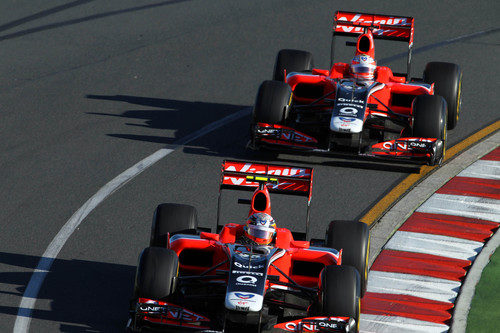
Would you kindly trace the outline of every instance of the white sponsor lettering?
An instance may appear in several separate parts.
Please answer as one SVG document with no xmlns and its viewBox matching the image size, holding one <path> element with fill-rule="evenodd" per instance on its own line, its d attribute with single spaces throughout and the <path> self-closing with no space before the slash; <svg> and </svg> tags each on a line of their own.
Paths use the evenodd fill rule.
<svg viewBox="0 0 500 333">
<path fill-rule="evenodd" d="M 290 322 L 285 324 L 285 329 L 294 332 L 298 330 L 300 328 L 302 332 L 317 332 L 321 328 L 329 328 L 333 329 L 335 328 L 339 328 L 338 324 L 334 322 L 325 322 L 327 321 L 321 322 L 321 321 L 317 323 L 304 323 L 300 321 L 298 322 Z"/>
<path fill-rule="evenodd" d="M 352 31 L 354 27 L 342 26 L 343 31 L 346 32 L 350 32 Z M 351 22 L 356 22 L 361 16 L 361 14 L 356 14 L 351 20 Z M 340 19 L 339 17 L 339 21 L 348 21 L 346 17 L 341 17 Z M 354 31 L 359 31 L 363 30 L 359 27 L 356 27 Z"/>
<path fill-rule="evenodd" d="M 282 169 L 271 169 L 268 171 L 268 175 L 273 175 L 280 176 L 278 175 L 289 176 L 310 176 L 310 173 L 306 173 L 306 169 L 300 168 L 284 168 Z M 224 170 L 227 171 L 246 172 L 250 173 L 261 174 L 265 174 L 264 170 L 257 171 L 255 167 L 252 167 L 253 164 L 247 163 L 238 171 L 235 166 L 229 166 Z M 225 175 L 224 180 L 231 180 L 232 184 L 238 185 L 242 184 L 245 179 L 246 178 L 240 177 L 239 178 L 226 176 Z"/>
<path fill-rule="evenodd" d="M 243 271 L 233 270 L 232 273 L 235 274 L 245 274 L 252 275 L 263 276 L 263 273 L 259 272 L 255 272 Z"/>
<path fill-rule="evenodd" d="M 241 169 L 241 170 L 238 171 L 240 172 L 247 172 L 250 168 L 253 165 L 250 163 L 246 163 Z M 228 166 L 226 169 L 226 171 L 237 171 L 235 167 L 236 166 Z"/>
<path fill-rule="evenodd" d="M 286 168 L 281 170 L 277 169 L 273 170 L 269 170 L 268 174 L 270 175 L 274 175 L 279 176 L 280 174 L 284 176 L 310 176 L 310 174 L 306 172 L 306 169 L 294 168 L 290 169 Z"/>
<path fill-rule="evenodd" d="M 314 324 L 310 324 L 300 323 L 299 327 L 300 327 L 302 332 L 317 332 L 316 325 Z M 297 326 L 299 326 L 295 323 L 287 323 L 285 326 L 286 329 L 291 331 L 294 332 L 297 330 Z"/>
<path fill-rule="evenodd" d="M 410 147 L 426 148 L 427 147 L 426 143 L 422 142 L 410 142 Z"/>
<path fill-rule="evenodd" d="M 244 275 L 246 276 L 241 276 L 236 279 L 236 281 L 241 283 L 248 284 L 253 284 L 257 282 L 257 278 L 253 277 L 254 276 Z"/>
<path fill-rule="evenodd" d="M 350 107 L 345 107 L 341 109 L 340 109 L 339 113 L 343 115 L 356 115 L 358 112 L 358 110 L 354 108 Z"/>
<path fill-rule="evenodd" d="M 257 266 L 249 265 L 245 265 L 238 262 L 235 262 L 234 265 L 240 268 L 249 269 L 257 269 L 262 268 L 265 266 L 263 265 L 255 265 Z"/>
<path fill-rule="evenodd" d="M 273 129 L 275 128 L 270 129 L 266 128 L 261 128 L 257 129 L 257 131 L 259 134 L 275 134 L 279 132 L 279 129 Z"/>
<path fill-rule="evenodd" d="M 241 185 L 245 179 L 246 178 L 240 178 L 228 177 L 224 177 L 224 180 L 228 180 L 228 179 L 235 185 Z"/>
<path fill-rule="evenodd" d="M 250 254 L 246 253 L 241 253 L 237 252 L 238 256 L 242 257 L 243 258 L 249 258 L 250 256 Z M 259 255 L 253 254 L 252 253 L 251 258 L 258 258 L 262 257 Z"/>
<path fill-rule="evenodd" d="M 384 149 L 389 150 L 395 149 L 406 150 L 408 149 L 408 147 L 406 143 L 402 143 L 398 142 L 399 143 L 389 142 L 384 142 L 382 146 L 383 146 Z"/>
<path fill-rule="evenodd" d="M 138 308 L 142 311 L 147 312 L 158 312 L 164 307 L 156 306 L 141 306 Z"/>
<path fill-rule="evenodd" d="M 293 183 L 289 183 L 285 182 L 283 183 L 275 184 L 271 186 L 272 189 L 276 189 L 285 188 L 289 186 L 289 185 L 293 185 Z"/>
<path fill-rule="evenodd" d="M 343 102 L 350 102 L 359 103 L 363 104 L 364 102 L 363 100 L 353 99 L 348 99 L 341 97 L 340 98 L 339 96 L 338 101 Z"/>
<path fill-rule="evenodd" d="M 182 309 L 178 310 L 174 309 L 168 309 L 168 311 L 166 307 L 160 306 L 142 305 L 138 308 L 142 311 L 145 312 L 166 313 L 169 318 L 171 318 L 191 322 L 197 322 L 206 318 L 195 313 Z"/>
<path fill-rule="evenodd" d="M 389 18 L 388 20 L 384 19 L 374 20 L 373 24 L 387 25 L 398 26 L 409 26 L 410 24 L 406 18 Z M 363 32 L 363 27 L 355 27 L 342 25 L 342 21 L 348 21 L 346 17 L 342 17 L 338 19 L 338 27 L 342 29 L 344 32 L 361 33 Z M 361 14 L 356 14 L 349 22 L 354 22 L 371 24 L 373 20 L 369 19 L 364 19 Z M 385 29 L 374 29 L 372 34 L 381 35 L 389 35 L 393 32 L 397 32 L 397 30 Z"/>
</svg>

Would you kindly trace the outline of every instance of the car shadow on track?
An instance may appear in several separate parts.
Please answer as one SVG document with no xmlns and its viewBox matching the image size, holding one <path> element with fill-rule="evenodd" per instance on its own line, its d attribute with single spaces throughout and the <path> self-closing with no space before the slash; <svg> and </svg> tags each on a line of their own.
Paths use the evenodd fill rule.
<svg viewBox="0 0 500 333">
<path fill-rule="evenodd" d="M 146 109 L 135 109 L 122 111 L 120 108 L 116 113 L 90 112 L 86 113 L 92 115 L 124 118 L 133 121 L 141 121 L 134 123 L 126 123 L 126 125 L 134 127 L 133 133 L 111 133 L 107 135 L 112 137 L 156 143 L 173 144 L 178 140 L 188 135 L 207 124 L 245 108 L 245 106 L 219 103 L 192 102 L 188 101 L 123 95 L 85 95 L 88 99 L 117 102 L 131 104 L 135 106 L 142 106 Z M 171 130 L 161 132 L 157 130 Z M 150 133 L 161 135 L 147 135 Z"/>
<path fill-rule="evenodd" d="M 127 110 L 116 114 L 109 113 L 89 112 L 88 114 L 104 116 L 122 117 L 128 119 L 142 120 L 144 124 L 136 124 L 128 123 L 126 125 L 151 129 L 175 130 L 175 138 L 159 135 L 121 134 L 114 133 L 107 136 L 125 139 L 167 144 L 174 144 L 178 140 L 207 124 L 249 106 L 216 103 L 194 102 L 166 99 L 120 95 L 86 95 L 90 99 L 121 102 L 155 108 L 154 110 Z M 317 165 L 376 170 L 392 172 L 420 173 L 420 166 L 412 164 L 391 163 L 362 159 L 352 156 L 318 156 L 312 157 L 307 154 L 281 154 L 271 151 L 253 151 L 246 148 L 248 142 L 250 138 L 249 132 L 250 114 L 232 122 L 202 137 L 183 147 L 184 153 L 255 161 Z"/>
<path fill-rule="evenodd" d="M 124 331 L 128 314 L 128 308 L 134 280 L 135 266 L 82 260 L 74 260 L 56 259 L 40 291 L 36 305 L 46 309 L 40 310 L 35 309 L 32 313 L 32 318 L 36 320 L 55 322 L 60 324 L 54 324 L 58 331 L 65 332 L 107 332 Z M 0 265 L 8 265 L 17 267 L 16 271 L 0 273 L 0 284 L 8 288 L 8 284 L 19 287 L 12 287 L 18 292 L 7 292 L 21 296 L 40 258 L 36 256 L 0 252 Z M 9 306 L 0 306 L 0 313 L 16 316 L 18 312 L 17 304 Z M 31 322 L 32 330 L 46 331 L 53 330 L 54 326 L 47 327 L 45 323 Z M 46 299 L 51 303 L 47 311 Z M 22 270 L 29 267 L 30 271 Z"/>
</svg>

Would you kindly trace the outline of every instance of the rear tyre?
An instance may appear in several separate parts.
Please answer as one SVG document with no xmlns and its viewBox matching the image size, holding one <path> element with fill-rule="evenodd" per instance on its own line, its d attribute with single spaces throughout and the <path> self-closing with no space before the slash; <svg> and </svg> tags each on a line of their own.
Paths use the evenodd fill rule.
<svg viewBox="0 0 500 333">
<path fill-rule="evenodd" d="M 136 273 L 134 293 L 135 299 L 140 297 L 159 300 L 163 299 L 171 295 L 175 290 L 175 283 L 173 278 L 177 276 L 178 268 L 178 259 L 177 255 L 173 250 L 156 247 L 148 247 L 143 250 L 139 258 L 139 262 Z"/>
<path fill-rule="evenodd" d="M 313 58 L 312 54 L 310 52 L 298 50 L 288 49 L 284 49 L 279 51 L 276 59 L 273 77 L 273 80 L 280 81 L 285 81 L 284 72 L 288 73 L 295 72 L 307 71 L 312 69 L 314 65 Z"/>
<path fill-rule="evenodd" d="M 360 303 L 360 277 L 358 272 L 353 266 L 340 266 L 333 265 L 325 267 L 320 276 L 321 281 L 320 292 L 320 303 L 321 315 L 328 316 L 335 316 L 350 317 L 355 319 L 357 327 L 356 333 L 359 329 Z"/>
<path fill-rule="evenodd" d="M 370 237 L 368 225 L 362 222 L 354 221 L 332 221 L 327 231 L 327 247 L 333 248 L 338 250 L 342 249 L 342 266 L 352 266 L 360 273 L 360 294 L 362 298 L 366 291 L 367 280 L 368 276 L 368 264 Z"/>
<path fill-rule="evenodd" d="M 445 148 L 447 124 L 447 105 L 443 97 L 435 95 L 419 95 L 414 100 L 412 104 L 413 122 L 413 137 L 434 138 L 442 140 L 442 147 L 438 147 L 440 151 L 436 151 L 434 158 L 429 164 L 432 165 L 441 164 L 445 154 Z"/>
<path fill-rule="evenodd" d="M 291 101 L 292 94 L 290 86 L 284 82 L 274 81 L 268 81 L 263 82 L 259 88 L 253 113 L 253 123 L 282 124 L 287 117 L 287 111 Z"/>
<path fill-rule="evenodd" d="M 189 205 L 170 203 L 164 203 L 157 206 L 153 218 L 151 233 L 150 246 L 163 247 L 167 248 L 168 234 L 172 235 L 178 233 L 195 234 L 198 226 L 197 212 L 195 207 Z"/>
<path fill-rule="evenodd" d="M 459 66 L 453 63 L 439 62 L 429 62 L 424 71 L 423 78 L 426 83 L 434 83 L 435 94 L 443 97 L 448 105 L 447 117 L 447 127 L 449 130 L 454 129 L 458 121 L 461 101 L 461 91 L 462 73 Z"/>
</svg>

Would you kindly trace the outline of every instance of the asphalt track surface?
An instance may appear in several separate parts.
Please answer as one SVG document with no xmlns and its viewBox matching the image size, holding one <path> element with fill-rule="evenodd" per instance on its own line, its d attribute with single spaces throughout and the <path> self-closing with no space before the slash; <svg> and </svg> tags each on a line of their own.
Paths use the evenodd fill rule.
<svg viewBox="0 0 500 333">
<path fill-rule="evenodd" d="M 498 65 L 499 27 L 496 16 L 500 5 L 491 1 L 445 2 L 422 1 L 410 4 L 397 1 L 376 3 L 328 1 L 203 1 L 199 0 L 141 1 L 136 0 L 106 1 L 87 0 L 67 1 L 3 0 L 0 6 L 0 192 L 0 331 L 12 330 L 20 301 L 33 270 L 50 242 L 67 220 L 106 183 L 143 158 L 214 121 L 252 105 L 259 82 L 271 77 L 275 55 L 280 48 L 294 48 L 312 51 L 318 68 L 329 65 L 330 30 L 334 11 L 341 9 L 415 16 L 416 24 L 413 76 L 420 76 L 427 61 L 448 61 L 460 64 L 464 72 L 462 114 L 457 128 L 449 133 L 448 145 L 453 145 L 499 118 L 497 94 L 500 70 Z M 127 310 L 138 253 L 148 244 L 150 221 L 155 206 L 162 202 L 181 202 L 197 206 L 202 226 L 214 226 L 220 165 L 224 158 L 258 159 L 262 156 L 245 151 L 249 118 L 245 117 L 192 142 L 170 154 L 110 196 L 86 218 L 61 251 L 42 287 L 32 315 L 31 331 L 69 332 L 122 331 L 127 319 Z M 311 217 L 314 237 L 322 236 L 330 219 L 358 219 L 380 198 L 415 168 L 331 158 L 279 155 L 279 162 L 315 166 L 315 179 Z M 274 201 L 274 215 L 280 226 L 302 229 L 305 206 L 299 199 L 278 197 Z M 404 71 L 404 44 L 385 43 L 376 50 L 379 63 Z M 235 205 L 237 196 L 229 194 L 224 197 L 224 221 L 241 221 L 247 208 Z M 352 55 L 351 50 L 339 54 L 338 61 L 345 61 Z"/>
</svg>

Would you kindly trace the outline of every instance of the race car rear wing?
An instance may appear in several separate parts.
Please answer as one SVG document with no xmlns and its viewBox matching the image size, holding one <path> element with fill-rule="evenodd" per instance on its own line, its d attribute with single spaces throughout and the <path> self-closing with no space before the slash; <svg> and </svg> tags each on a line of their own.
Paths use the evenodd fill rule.
<svg viewBox="0 0 500 333">
<path fill-rule="evenodd" d="M 267 176 L 271 176 L 277 180 L 277 184 L 268 183 L 267 187 L 270 192 L 293 195 L 306 196 L 309 203 L 311 199 L 313 168 L 300 167 L 287 165 L 263 164 L 253 162 L 239 161 L 231 161 L 225 160 L 222 165 L 220 185 L 221 189 L 231 189 L 248 190 L 252 191 L 259 186 L 258 182 L 247 179 L 247 176 L 254 176 L 258 175 Z"/>
<path fill-rule="evenodd" d="M 264 183 L 270 193 L 294 195 L 303 196 L 307 198 L 306 234 L 307 234 L 309 222 L 309 213 L 312 190 L 313 168 L 273 164 L 265 164 L 246 161 L 225 160 L 222 164 L 217 215 L 217 228 L 219 225 L 219 218 L 221 195 L 222 189 L 244 190 L 253 191 L 259 187 L 259 183 Z"/>
<path fill-rule="evenodd" d="M 377 39 L 384 39 L 402 41 L 412 44 L 413 42 L 413 34 L 414 20 L 412 17 L 398 16 L 393 16 L 341 11 L 337 11 L 334 18 L 335 22 L 334 27 L 334 31 L 337 35 L 352 36 L 356 36 L 363 33 L 365 28 L 372 28 L 373 37 Z"/>
<path fill-rule="evenodd" d="M 412 17 L 393 15 L 374 14 L 366 13 L 342 11 L 337 11 L 334 16 L 334 20 L 331 50 L 331 68 L 333 65 L 334 45 L 335 35 L 356 37 L 370 29 L 372 30 L 373 38 L 408 42 L 407 76 L 407 81 L 410 81 L 411 59 L 411 55 L 413 44 L 414 20 Z"/>
</svg>

